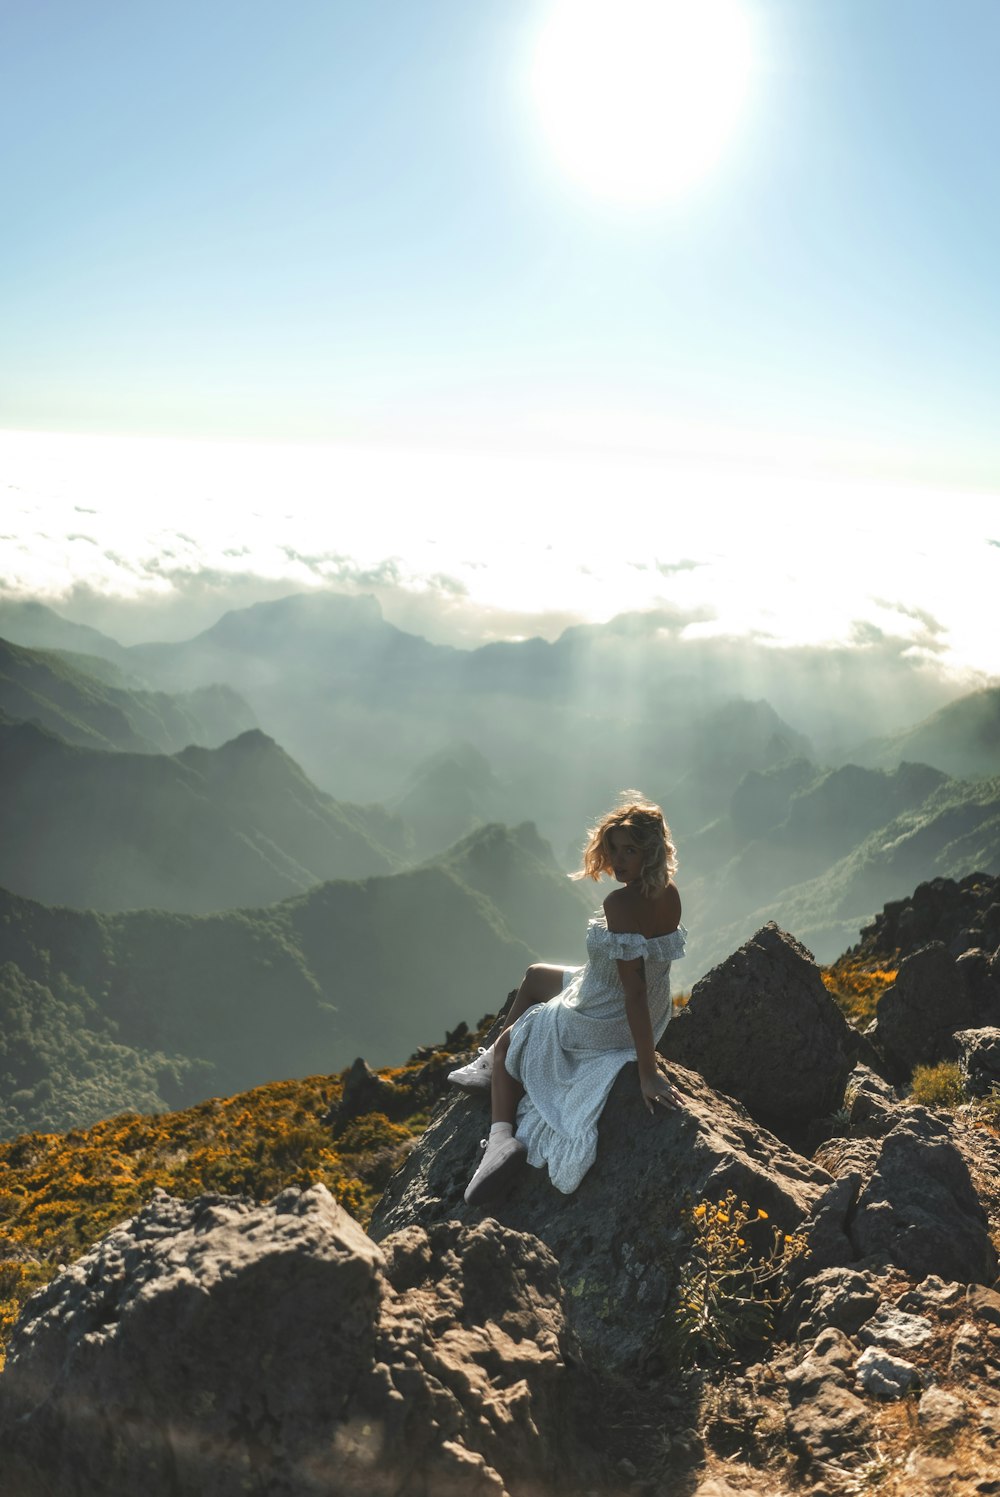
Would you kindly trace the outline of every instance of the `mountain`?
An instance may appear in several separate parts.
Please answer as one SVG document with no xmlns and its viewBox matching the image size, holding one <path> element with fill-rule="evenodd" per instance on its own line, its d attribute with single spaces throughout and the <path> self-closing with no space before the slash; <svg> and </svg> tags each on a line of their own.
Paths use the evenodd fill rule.
<svg viewBox="0 0 1000 1497">
<path fill-rule="evenodd" d="M 431 866 L 443 867 L 464 885 L 486 897 L 502 915 L 509 929 L 553 964 L 576 965 L 585 960 L 585 933 L 587 916 L 601 900 L 592 882 L 572 882 L 558 867 L 550 849 L 531 822 L 512 828 L 495 824 L 479 828 L 433 860 Z"/>
<path fill-rule="evenodd" d="M 989 777 L 1000 774 L 1000 686 L 992 686 L 961 697 L 905 731 L 866 743 L 855 755 L 860 763 L 887 766 L 904 759 L 919 759 L 959 778 Z"/>
<path fill-rule="evenodd" d="M 18 1032 L 28 1036 L 25 1063 L 0 1066 L 0 1115 L 14 1133 L 43 1117 L 54 1126 L 67 1126 L 84 1112 L 81 1088 L 68 1087 L 66 1107 L 60 1092 L 68 1076 L 95 1067 L 94 1120 L 102 1097 L 119 1105 L 143 1085 L 176 1106 L 209 1094 L 257 1085 L 277 1076 L 301 1076 L 341 1068 L 363 1053 L 385 1064 L 399 1064 L 430 1035 L 497 1008 L 537 953 L 515 935 L 491 903 L 439 866 L 360 882 L 330 882 L 274 906 L 197 917 L 147 910 L 115 915 L 52 908 L 0 890 L 0 961 L 17 996 Z M 119 1092 L 102 1071 L 101 1053 L 112 1042 L 121 1047 Z M 77 1012 L 49 1027 L 54 1014 L 68 1006 Z"/>
<path fill-rule="evenodd" d="M 502 818 L 510 796 L 494 773 L 487 759 L 469 743 L 460 743 L 428 757 L 418 764 L 399 792 L 386 798 L 387 807 L 402 817 L 410 833 L 414 854 L 425 857 L 449 847 L 475 828 L 487 822 Z"/>
<path fill-rule="evenodd" d="M 863 736 L 895 730 L 949 701 L 959 687 L 931 668 L 895 653 L 888 642 L 873 650 L 772 649 L 764 642 L 687 634 L 688 616 L 671 609 L 620 615 L 603 625 L 569 627 L 554 641 L 533 638 L 462 648 L 438 645 L 388 623 L 373 597 L 313 592 L 234 610 L 189 641 L 132 646 L 126 653 L 133 672 L 172 692 L 225 681 L 250 701 L 259 724 L 288 750 L 315 783 L 343 800 L 384 802 L 427 759 L 464 742 L 486 757 L 510 798 L 484 819 L 533 819 L 553 845 L 562 848 L 625 785 L 638 784 L 647 794 L 677 796 L 668 813 L 688 832 L 719 814 L 717 793 L 729 794 L 746 771 L 775 764 L 788 754 L 816 756 Z M 755 725 L 744 707 L 730 721 L 727 705 L 735 701 L 763 708 Z"/>
<path fill-rule="evenodd" d="M 937 878 L 961 879 L 973 872 L 1000 874 L 1000 778 L 967 782 L 945 779 L 918 804 L 891 818 L 817 875 L 776 891 L 764 902 L 724 924 L 721 918 L 713 927 L 706 951 L 699 950 L 699 959 L 717 959 L 714 953 L 727 951 L 768 918 L 795 933 L 823 961 L 828 961 L 856 939 L 855 932 L 870 921 L 875 911 L 888 902 L 902 897 L 916 885 Z M 709 906 L 704 885 L 694 896 L 702 914 Z"/>
<path fill-rule="evenodd" d="M 101 658 L 58 651 L 29 649 L 0 638 L 0 710 L 10 719 L 34 721 L 72 743 L 94 748 L 153 753 L 172 753 L 192 742 L 213 746 L 255 725 L 253 715 L 246 703 L 228 686 L 211 685 L 177 695 L 148 691 L 127 678 L 119 667 Z"/>
<path fill-rule="evenodd" d="M 341 804 L 314 787 L 294 762 L 266 736 L 255 729 L 216 749 L 190 747 L 173 756 L 102 751 L 73 745 L 34 723 L 0 723 L 0 883 L 29 897 L 51 903 L 108 911 L 152 906 L 191 913 L 267 903 L 304 890 L 325 879 L 388 872 L 399 864 L 371 835 L 363 809 Z"/>
<path fill-rule="evenodd" d="M 49 651 L 64 650 L 103 658 L 128 669 L 128 650 L 112 638 L 89 626 L 72 622 L 47 605 L 28 599 L 0 598 L 0 636 L 30 648 Z"/>
</svg>

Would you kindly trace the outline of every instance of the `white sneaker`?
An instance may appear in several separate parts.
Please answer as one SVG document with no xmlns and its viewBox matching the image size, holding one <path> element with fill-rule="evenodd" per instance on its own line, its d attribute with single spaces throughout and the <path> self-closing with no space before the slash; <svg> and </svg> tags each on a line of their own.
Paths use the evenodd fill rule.
<svg viewBox="0 0 1000 1497">
<path fill-rule="evenodd" d="M 467 1064 L 448 1073 L 447 1078 L 449 1082 L 461 1088 L 471 1090 L 490 1088 L 494 1062 L 494 1049 L 492 1045 L 487 1049 L 480 1048 L 476 1058 Z"/>
<path fill-rule="evenodd" d="M 479 1205 L 494 1200 L 504 1193 L 511 1181 L 526 1161 L 527 1148 L 522 1141 L 514 1137 L 508 1137 L 494 1142 L 484 1138 L 481 1142 L 484 1154 L 464 1193 L 465 1203 L 471 1205 Z"/>
</svg>

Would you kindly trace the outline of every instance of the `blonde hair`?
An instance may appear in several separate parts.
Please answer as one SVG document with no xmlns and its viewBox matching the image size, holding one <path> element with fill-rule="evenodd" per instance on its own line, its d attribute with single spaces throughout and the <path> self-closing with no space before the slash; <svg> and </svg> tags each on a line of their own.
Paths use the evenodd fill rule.
<svg viewBox="0 0 1000 1497">
<path fill-rule="evenodd" d="M 608 813 L 588 834 L 588 840 L 583 851 L 583 868 L 570 876 L 576 879 L 587 877 L 597 881 L 603 873 L 613 871 L 608 839 L 610 832 L 617 829 L 627 829 L 631 834 L 636 846 L 644 855 L 639 881 L 642 893 L 650 899 L 662 891 L 677 869 L 676 849 L 661 809 L 634 790 L 626 790 L 620 793 L 618 809 Z"/>
</svg>

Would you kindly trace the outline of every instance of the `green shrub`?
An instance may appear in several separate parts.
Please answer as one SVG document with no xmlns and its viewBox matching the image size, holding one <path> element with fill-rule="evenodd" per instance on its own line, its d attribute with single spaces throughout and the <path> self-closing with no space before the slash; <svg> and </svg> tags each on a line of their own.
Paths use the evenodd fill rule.
<svg viewBox="0 0 1000 1497">
<path fill-rule="evenodd" d="M 944 1107 L 953 1108 L 959 1106 L 968 1100 L 959 1067 L 956 1062 L 941 1062 L 934 1066 L 916 1066 L 912 1076 L 910 1101 L 931 1107 Z"/>
</svg>

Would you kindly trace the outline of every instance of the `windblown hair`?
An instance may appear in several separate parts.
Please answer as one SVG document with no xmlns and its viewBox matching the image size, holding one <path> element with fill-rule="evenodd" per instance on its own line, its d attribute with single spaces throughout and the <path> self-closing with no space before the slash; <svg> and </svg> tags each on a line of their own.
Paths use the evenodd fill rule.
<svg viewBox="0 0 1000 1497">
<path fill-rule="evenodd" d="M 661 892 L 676 871 L 677 855 L 668 826 L 659 807 L 648 801 L 636 789 L 621 792 L 619 808 L 605 816 L 588 834 L 588 840 L 583 852 L 583 868 L 570 876 L 577 879 L 587 877 L 597 881 L 603 873 L 613 871 L 608 841 L 609 834 L 616 829 L 627 829 L 636 845 L 644 855 L 639 883 L 643 894 L 650 899 Z"/>
</svg>

